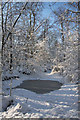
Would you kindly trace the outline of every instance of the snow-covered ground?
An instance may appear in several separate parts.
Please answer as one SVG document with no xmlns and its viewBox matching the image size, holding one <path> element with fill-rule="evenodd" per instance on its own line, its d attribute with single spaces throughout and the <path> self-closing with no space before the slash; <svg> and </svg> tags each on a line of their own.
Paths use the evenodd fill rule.
<svg viewBox="0 0 80 120">
<path fill-rule="evenodd" d="M 16 89 L 12 89 L 12 98 L 14 102 L 12 103 L 14 104 L 7 108 L 7 111 L 2 112 L 2 117 L 10 118 L 14 117 L 12 118 L 78 118 L 78 93 L 77 84 L 73 83 L 69 83 L 61 76 L 57 73 L 41 73 L 37 72 L 36 74 L 28 75 L 19 75 L 20 77 L 21 78 L 13 79 L 12 86 L 15 87 L 20 84 L 25 80 L 33 80 L 37 79 L 44 80 L 50 80 L 59 81 L 63 83 L 64 83 L 61 87 L 61 89 L 53 91 L 49 93 L 45 94 L 37 94 L 28 90 L 18 88 Z M 9 89 L 10 80 L 6 81 L 3 81 L 3 89 L 8 96 L 9 93 Z M 9 96 L 6 97 L 6 98 L 8 97 L 9 100 Z"/>
</svg>

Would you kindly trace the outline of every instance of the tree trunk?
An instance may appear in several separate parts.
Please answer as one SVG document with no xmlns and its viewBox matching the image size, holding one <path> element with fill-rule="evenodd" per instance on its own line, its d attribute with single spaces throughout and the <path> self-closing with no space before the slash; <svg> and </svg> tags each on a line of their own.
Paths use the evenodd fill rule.
<svg viewBox="0 0 80 120">
<path fill-rule="evenodd" d="M 13 57 L 12 52 L 12 47 L 13 49 L 12 44 L 12 31 L 10 34 L 10 71 L 12 71 L 12 60 L 13 62 L 12 57 Z M 10 15 L 11 13 L 10 18 L 10 25 L 12 28 L 12 10 L 11 8 Z M 10 4 L 10 9 L 11 7 L 11 2 Z"/>
<path fill-rule="evenodd" d="M 12 61 L 13 63 L 12 57 L 13 59 L 12 50 L 12 32 L 10 35 L 10 72 L 12 69 Z"/>
<path fill-rule="evenodd" d="M 61 29 L 62 41 L 63 45 L 64 43 L 64 34 L 63 31 L 64 33 L 63 26 L 63 19 L 61 17 Z"/>
<path fill-rule="evenodd" d="M 33 26 L 33 30 L 34 32 L 35 22 L 35 13 L 33 12 L 34 19 Z"/>
<path fill-rule="evenodd" d="M 44 27 L 44 29 L 44 37 L 45 39 L 45 35 L 46 31 Z"/>
<path fill-rule="evenodd" d="M 2 24 L 2 47 L 1 54 L 2 64 L 3 66 L 4 61 L 3 63 L 4 57 L 4 30 L 3 23 L 4 25 L 3 20 L 4 22 L 3 17 L 3 13 L 2 4 L 1 6 L 1 12 Z"/>
<path fill-rule="evenodd" d="M 29 34 L 31 38 L 31 22 L 32 24 L 31 17 L 31 11 L 30 14 L 30 27 Z"/>
</svg>

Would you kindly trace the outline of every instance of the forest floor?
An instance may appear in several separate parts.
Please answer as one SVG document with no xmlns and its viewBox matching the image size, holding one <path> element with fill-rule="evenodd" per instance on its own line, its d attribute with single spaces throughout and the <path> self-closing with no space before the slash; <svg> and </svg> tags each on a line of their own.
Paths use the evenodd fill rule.
<svg viewBox="0 0 80 120">
<path fill-rule="evenodd" d="M 19 75 L 20 78 L 13 79 L 12 82 L 12 86 L 13 88 L 21 84 L 23 81 L 28 80 L 49 80 L 58 81 L 62 83 L 64 83 L 63 84 L 60 89 L 49 92 L 51 93 L 41 94 L 36 94 L 35 92 L 31 92 L 31 91 L 25 89 L 19 88 L 12 89 L 12 95 L 11 97 L 9 96 L 10 88 L 9 90 L 10 84 L 10 80 L 4 81 L 3 82 L 3 89 L 6 94 L 3 99 L 3 104 L 4 108 L 6 107 L 7 103 L 4 101 L 10 101 L 11 99 L 13 100 L 13 104 L 9 106 L 6 110 L 6 111 L 1 112 L 1 117 L 4 118 L 78 118 L 78 85 L 75 83 L 69 83 L 58 73 L 45 73 L 37 72 L 36 74 L 28 75 Z M 16 73 L 17 75 L 17 72 Z"/>
</svg>

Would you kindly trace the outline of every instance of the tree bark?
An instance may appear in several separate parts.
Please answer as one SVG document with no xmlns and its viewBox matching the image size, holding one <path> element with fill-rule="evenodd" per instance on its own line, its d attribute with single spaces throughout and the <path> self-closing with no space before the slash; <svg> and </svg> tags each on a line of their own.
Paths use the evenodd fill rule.
<svg viewBox="0 0 80 120">
<path fill-rule="evenodd" d="M 33 12 L 34 21 L 33 24 L 33 30 L 34 32 L 35 22 L 35 13 Z"/>
<path fill-rule="evenodd" d="M 13 62 L 12 57 L 13 55 L 12 54 L 13 50 L 11 49 L 13 48 L 12 45 L 12 31 L 10 34 L 10 71 L 12 71 L 12 60 Z M 12 7 L 10 2 L 10 9 L 11 7 L 10 14 L 10 25 L 12 28 Z"/>
<path fill-rule="evenodd" d="M 63 19 L 61 17 L 61 29 L 62 41 L 63 45 L 64 43 L 64 34 L 63 31 L 64 33 L 63 26 Z"/>
<path fill-rule="evenodd" d="M 2 24 L 1 28 L 2 26 L 2 45 L 1 56 L 2 61 L 1 59 L 2 62 L 2 66 L 4 62 L 3 63 L 4 55 L 4 30 L 3 23 L 4 25 L 3 21 L 4 23 L 3 12 L 2 3 L 1 5 L 1 14 Z"/>
</svg>

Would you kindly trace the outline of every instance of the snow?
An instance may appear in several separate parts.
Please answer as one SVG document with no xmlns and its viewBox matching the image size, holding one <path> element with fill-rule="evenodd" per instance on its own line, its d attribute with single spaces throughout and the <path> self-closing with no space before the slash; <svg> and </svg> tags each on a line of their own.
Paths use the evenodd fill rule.
<svg viewBox="0 0 80 120">
<path fill-rule="evenodd" d="M 2 111 L 4 111 L 13 99 L 12 97 L 8 95 L 9 96 L 2 96 Z M 4 105 L 4 103 L 5 103 L 5 104 Z"/>
<path fill-rule="evenodd" d="M 45 94 L 37 94 L 28 90 L 18 88 L 16 89 L 12 89 L 12 97 L 14 102 L 12 103 L 14 104 L 7 108 L 7 111 L 2 112 L 2 117 L 10 118 L 14 117 L 12 118 L 78 118 L 78 88 L 77 84 L 73 83 L 63 82 L 65 81 L 63 77 L 58 74 L 60 73 L 42 73 L 38 71 L 37 72 L 36 74 L 28 75 L 20 75 L 20 78 L 16 79 L 13 79 L 13 81 L 12 86 L 15 87 L 20 84 L 25 80 L 33 80 L 37 79 L 44 80 L 54 80 L 59 81 L 63 83 L 64 83 L 61 88 L 61 89 L 53 91 L 49 93 Z M 6 81 L 3 81 L 5 87 L 2 89 L 5 89 L 6 94 L 9 94 L 9 89 L 6 88 L 9 88 L 10 80 Z M 5 105 L 5 102 L 4 103 Z"/>
</svg>

